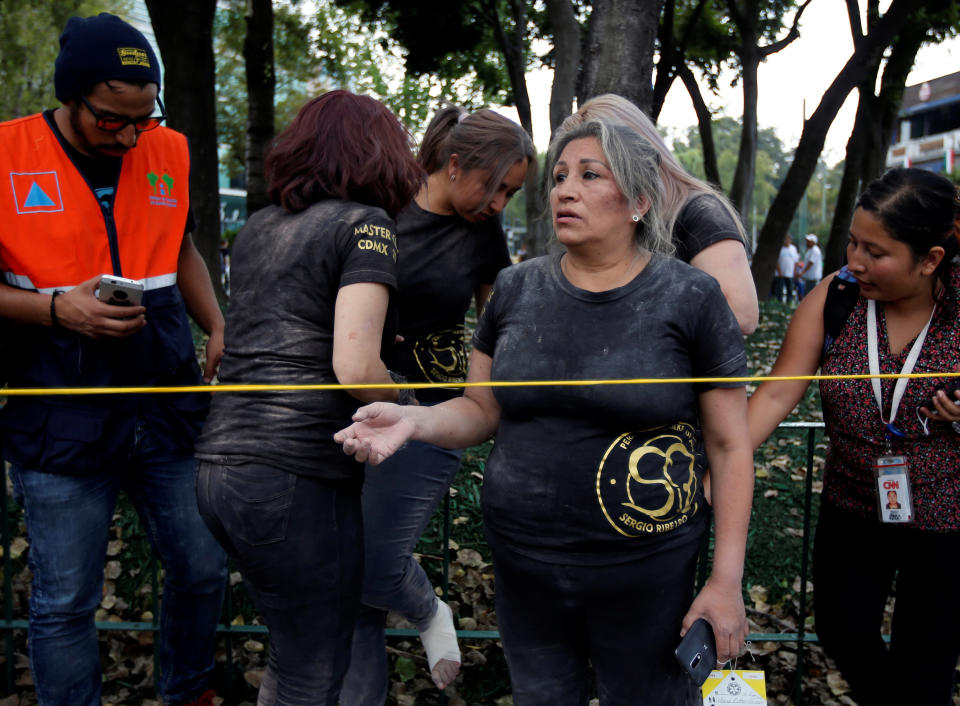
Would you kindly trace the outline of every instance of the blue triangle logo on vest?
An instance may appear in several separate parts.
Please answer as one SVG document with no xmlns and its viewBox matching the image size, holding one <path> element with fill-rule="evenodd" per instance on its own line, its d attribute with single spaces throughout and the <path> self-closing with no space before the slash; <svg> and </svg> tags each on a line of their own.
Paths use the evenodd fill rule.
<svg viewBox="0 0 960 706">
<path fill-rule="evenodd" d="M 42 190 L 35 180 L 30 188 L 26 199 L 23 204 L 23 208 L 53 207 L 57 204 Z"/>
<path fill-rule="evenodd" d="M 63 199 L 56 171 L 19 172 L 10 171 L 9 176 L 13 191 L 15 208 L 19 215 L 60 213 L 64 211 Z"/>
</svg>

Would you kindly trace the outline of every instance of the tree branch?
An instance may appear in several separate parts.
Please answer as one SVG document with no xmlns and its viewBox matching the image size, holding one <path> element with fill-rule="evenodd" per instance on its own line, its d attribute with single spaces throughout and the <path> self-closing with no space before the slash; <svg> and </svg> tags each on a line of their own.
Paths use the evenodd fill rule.
<svg viewBox="0 0 960 706">
<path fill-rule="evenodd" d="M 799 22 L 804 11 L 810 4 L 813 0 L 806 0 L 798 9 L 795 15 L 790 29 L 786 37 L 771 44 L 760 48 L 760 52 L 761 60 L 772 54 L 779 52 L 795 40 L 800 37 L 799 26 Z"/>
<path fill-rule="evenodd" d="M 854 42 L 855 48 L 859 41 L 863 39 L 863 28 L 860 17 L 859 5 L 857 0 L 846 0 L 846 6 L 851 32 Z"/>
<path fill-rule="evenodd" d="M 690 68 L 684 63 L 678 69 L 678 73 L 686 88 L 690 97 L 697 116 L 703 154 L 706 180 L 718 188 L 722 189 L 719 173 L 716 149 L 714 144 L 712 128 L 712 115 L 704 100 L 698 83 Z"/>
</svg>

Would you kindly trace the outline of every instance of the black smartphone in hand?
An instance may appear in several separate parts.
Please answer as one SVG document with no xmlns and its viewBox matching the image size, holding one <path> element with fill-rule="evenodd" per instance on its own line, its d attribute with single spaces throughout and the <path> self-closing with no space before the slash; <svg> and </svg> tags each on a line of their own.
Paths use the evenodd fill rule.
<svg viewBox="0 0 960 706">
<path fill-rule="evenodd" d="M 675 655 L 680 664 L 698 687 L 703 684 L 717 665 L 717 649 L 714 635 L 711 624 L 701 617 L 691 627 L 684 636 L 675 650 Z"/>
</svg>

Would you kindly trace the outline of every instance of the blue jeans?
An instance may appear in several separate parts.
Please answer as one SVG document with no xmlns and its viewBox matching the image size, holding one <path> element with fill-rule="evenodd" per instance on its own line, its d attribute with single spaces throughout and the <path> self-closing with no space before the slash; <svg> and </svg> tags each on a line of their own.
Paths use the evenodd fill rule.
<svg viewBox="0 0 960 706">
<path fill-rule="evenodd" d="M 341 694 L 341 705 L 346 706 L 383 706 L 387 697 L 388 677 L 384 631 L 387 610 L 397 612 L 422 630 L 427 627 L 436 610 L 436 594 L 423 569 L 411 554 L 459 467 L 461 451 L 449 450 L 421 442 L 409 442 L 404 448 L 379 466 L 367 466 L 362 498 L 365 550 L 363 604 L 354 633 L 350 665 Z"/>
<path fill-rule="evenodd" d="M 117 496 L 122 488 L 131 499 L 165 571 L 161 605 L 158 649 L 161 673 L 158 688 L 165 703 L 189 702 L 205 691 L 214 663 L 213 648 L 227 574 L 225 554 L 200 519 L 195 496 L 196 470 L 194 458 L 170 458 L 143 423 L 139 423 L 126 464 L 79 476 L 58 475 L 11 466 L 14 496 L 23 507 L 30 542 L 29 565 L 33 575 L 29 607 L 29 641 L 30 662 L 39 703 L 43 706 L 99 706 L 101 702 L 101 675 L 94 615 L 102 596 L 105 554 Z"/>
<path fill-rule="evenodd" d="M 350 644 L 360 600 L 363 541 L 359 496 L 357 490 L 294 474 L 272 466 L 256 463 L 231 464 L 225 457 L 216 462 L 200 461 L 197 492 L 201 514 L 219 541 L 237 561 L 249 594 L 271 635 L 268 666 L 259 690 L 258 706 L 336 706 L 350 654 Z"/>
<path fill-rule="evenodd" d="M 586 706 L 589 700 L 589 668 L 594 670 L 600 706 L 690 706 L 701 703 L 697 690 L 672 653 L 680 641 L 681 622 L 692 602 L 699 535 L 682 546 L 620 564 L 593 566 L 544 562 L 515 552 L 488 529 L 487 534 L 493 558 L 496 589 L 495 599 L 497 618 L 511 679 L 513 702 L 517 706 Z"/>
</svg>

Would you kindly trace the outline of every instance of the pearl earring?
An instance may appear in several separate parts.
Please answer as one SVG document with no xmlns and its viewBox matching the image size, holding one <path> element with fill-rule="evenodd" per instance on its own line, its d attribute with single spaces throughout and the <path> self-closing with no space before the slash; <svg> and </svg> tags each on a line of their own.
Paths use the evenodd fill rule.
<svg viewBox="0 0 960 706">
<path fill-rule="evenodd" d="M 455 181 L 455 174 L 450 174 L 450 181 Z"/>
</svg>

